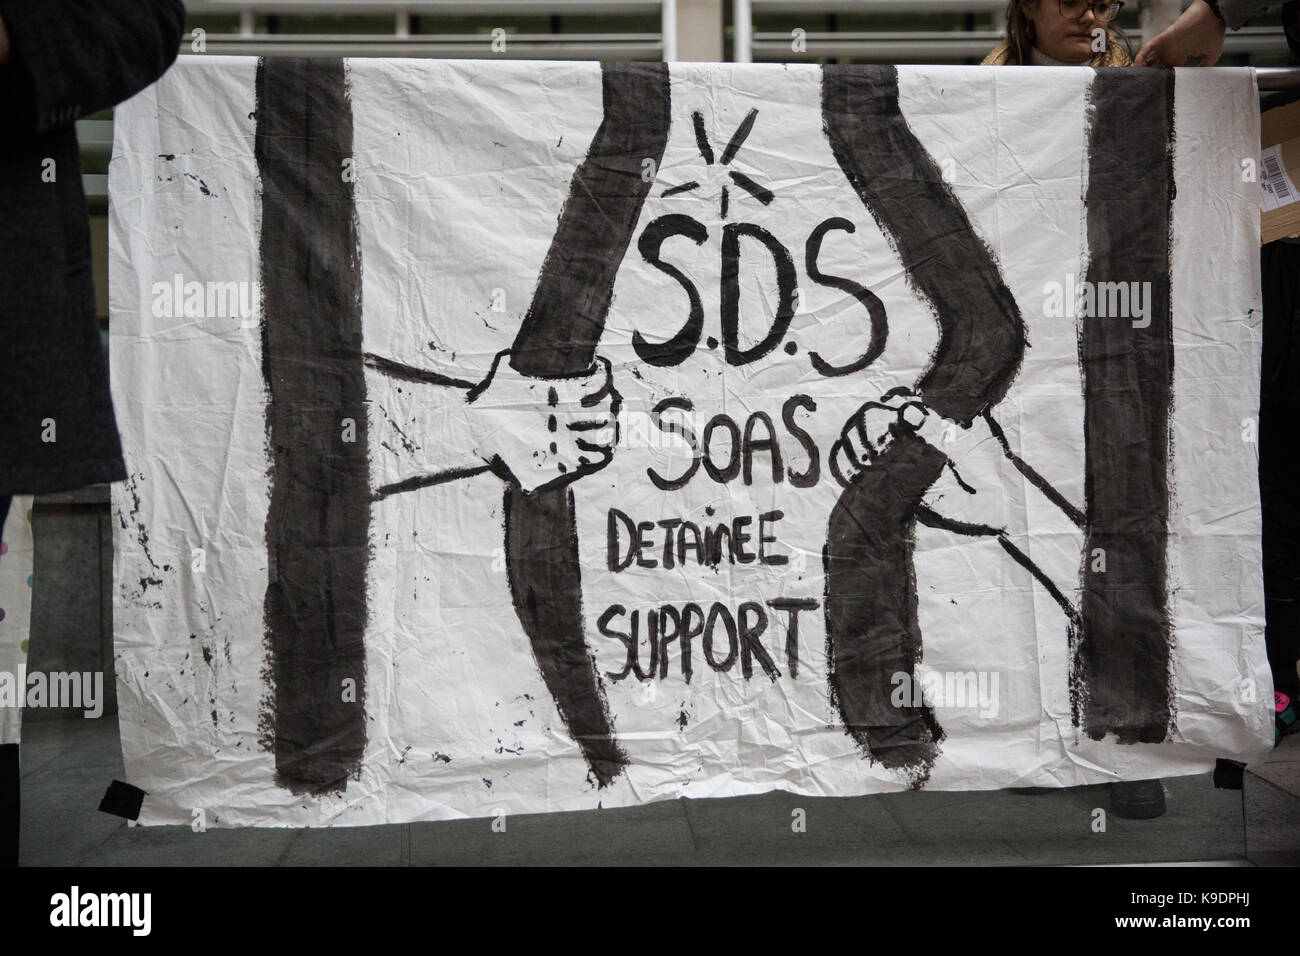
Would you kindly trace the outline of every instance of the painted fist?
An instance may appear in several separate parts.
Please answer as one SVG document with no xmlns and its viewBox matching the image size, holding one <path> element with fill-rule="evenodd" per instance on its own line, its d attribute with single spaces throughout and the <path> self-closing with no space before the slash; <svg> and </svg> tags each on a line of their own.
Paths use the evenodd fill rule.
<svg viewBox="0 0 1300 956">
<path fill-rule="evenodd" d="M 613 385 L 611 363 L 598 355 L 591 370 L 573 377 L 537 378 L 519 373 L 509 364 L 510 352 L 498 353 L 488 376 L 468 395 L 475 430 L 475 453 L 527 492 L 566 484 L 608 465 L 618 438 L 618 413 L 622 398 Z"/>
<path fill-rule="evenodd" d="M 852 415 L 842 429 L 841 436 L 832 447 L 830 459 L 832 472 L 841 485 L 847 485 L 865 468 L 870 466 L 891 442 L 903 432 L 918 432 L 926 422 L 930 414 L 926 406 L 907 389 L 894 389 L 887 393 L 877 402 L 867 402 Z"/>
</svg>

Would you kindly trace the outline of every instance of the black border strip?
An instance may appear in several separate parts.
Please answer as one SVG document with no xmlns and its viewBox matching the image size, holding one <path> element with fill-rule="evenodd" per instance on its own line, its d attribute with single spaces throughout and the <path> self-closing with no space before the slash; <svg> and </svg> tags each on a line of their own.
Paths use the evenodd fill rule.
<svg viewBox="0 0 1300 956">
<path fill-rule="evenodd" d="M 1087 527 L 1083 567 L 1082 626 L 1074 649 L 1071 697 L 1074 720 L 1094 740 L 1113 732 L 1120 743 L 1164 742 L 1172 724 L 1173 690 L 1170 670 L 1173 638 L 1168 598 L 1166 553 L 1170 502 L 1169 465 L 1173 362 L 1170 254 L 1170 236 L 1174 183 L 1174 73 L 1166 70 L 1099 70 L 1090 88 L 1086 209 L 1089 258 L 1087 282 L 1150 282 L 1150 325 L 1139 329 L 1127 318 L 1080 318 L 1079 349 L 1084 388 L 1085 488 Z M 1104 551 L 1104 573 L 1095 555 Z"/>
<path fill-rule="evenodd" d="M 268 727 L 278 784 L 297 792 L 321 793 L 345 789 L 348 778 L 359 774 L 365 745 L 365 630 L 370 499 L 364 359 L 362 348 L 360 248 L 352 184 L 342 175 L 343 161 L 353 154 L 353 124 L 342 59 L 263 58 L 258 64 L 255 155 L 262 187 L 261 262 L 263 371 L 269 398 L 265 420 L 271 457 L 269 506 L 265 529 L 269 572 L 263 615 L 272 684 Z M 346 680 L 353 681 L 354 695 L 343 694 Z"/>
</svg>

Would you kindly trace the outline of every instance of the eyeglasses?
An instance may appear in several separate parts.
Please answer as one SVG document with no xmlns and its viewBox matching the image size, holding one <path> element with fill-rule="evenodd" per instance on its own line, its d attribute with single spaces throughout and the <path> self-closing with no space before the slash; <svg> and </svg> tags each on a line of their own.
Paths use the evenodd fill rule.
<svg viewBox="0 0 1300 956">
<path fill-rule="evenodd" d="M 1123 0 L 1113 0 L 1113 2 L 1090 2 L 1090 0 L 1058 0 L 1059 10 L 1062 17 L 1072 20 L 1081 20 L 1086 12 L 1090 8 L 1096 20 L 1106 22 L 1116 19 L 1124 5 Z"/>
</svg>

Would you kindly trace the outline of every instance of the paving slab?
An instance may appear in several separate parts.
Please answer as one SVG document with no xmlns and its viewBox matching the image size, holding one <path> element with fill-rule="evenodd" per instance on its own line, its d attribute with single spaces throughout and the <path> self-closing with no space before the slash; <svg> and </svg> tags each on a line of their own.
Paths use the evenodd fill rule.
<svg viewBox="0 0 1300 956">
<path fill-rule="evenodd" d="M 1300 762 L 1300 735 L 1285 739 L 1268 762 L 1246 774 L 1244 791 L 1215 790 L 1210 774 L 1164 780 L 1169 810 L 1157 820 L 1124 820 L 1111 813 L 1107 786 L 1081 787 L 1030 795 L 1010 791 L 894 793 L 847 798 L 811 798 L 778 791 L 749 797 L 661 801 L 643 806 L 557 814 L 522 814 L 506 817 L 504 833 L 493 829 L 491 818 L 360 828 L 209 830 L 198 834 L 185 827 L 133 827 L 96 809 L 109 780 L 124 778 L 116 719 L 36 721 L 26 726 L 22 751 L 23 813 L 20 861 L 25 865 L 286 865 L 1012 865 L 1156 865 L 1195 861 L 1300 865 L 1300 797 L 1292 787 Z M 1105 811 L 1105 831 L 1095 832 L 1096 810 Z"/>
</svg>

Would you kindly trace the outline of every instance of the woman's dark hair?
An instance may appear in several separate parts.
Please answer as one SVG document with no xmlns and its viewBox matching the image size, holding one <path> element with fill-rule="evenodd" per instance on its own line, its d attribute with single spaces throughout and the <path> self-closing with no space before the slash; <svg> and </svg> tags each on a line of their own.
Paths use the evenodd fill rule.
<svg viewBox="0 0 1300 956">
<path fill-rule="evenodd" d="M 1031 62 L 1032 32 L 1032 24 L 1025 15 L 1022 0 L 1009 0 L 1005 16 L 1007 27 L 1007 55 L 1006 64 L 1011 65 L 1024 65 Z"/>
<path fill-rule="evenodd" d="M 1007 25 L 1007 54 L 1006 65 L 1024 65 L 1032 63 L 1031 49 L 1034 44 L 1033 24 L 1026 15 L 1023 8 L 1026 4 L 1026 0 L 1009 0 L 1005 17 Z M 1133 53 L 1131 41 L 1117 23 L 1106 24 L 1106 28 L 1110 38 L 1119 41 L 1131 58 Z M 1037 0 L 1041 3 L 1053 3 L 1059 0 Z"/>
</svg>

